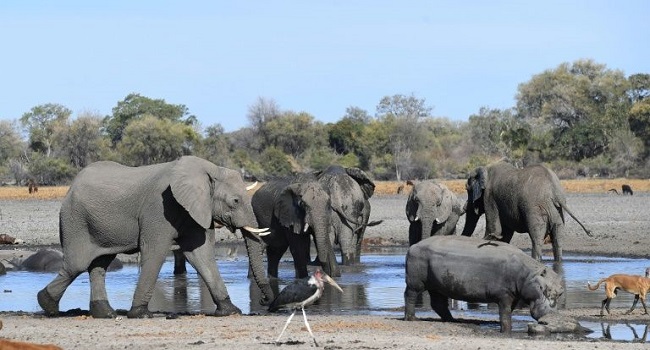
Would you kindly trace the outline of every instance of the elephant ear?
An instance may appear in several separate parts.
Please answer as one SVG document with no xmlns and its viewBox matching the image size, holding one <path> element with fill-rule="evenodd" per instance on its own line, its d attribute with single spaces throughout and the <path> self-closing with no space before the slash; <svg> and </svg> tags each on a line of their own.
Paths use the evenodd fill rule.
<svg viewBox="0 0 650 350">
<path fill-rule="evenodd" d="M 369 178 L 365 172 L 358 168 L 346 168 L 347 174 L 351 177 L 358 183 L 362 190 L 366 199 L 368 199 L 373 196 L 374 192 L 375 186 L 374 182 Z"/>
<path fill-rule="evenodd" d="M 473 180 L 471 183 L 471 188 L 468 188 L 469 196 L 468 200 L 473 203 L 477 201 L 482 196 L 486 186 L 487 180 L 487 170 L 483 167 L 478 167 L 471 176 Z"/>
<path fill-rule="evenodd" d="M 440 189 L 440 202 L 438 205 L 438 217 L 434 218 L 438 220 L 438 223 L 442 223 L 447 221 L 452 212 L 454 201 L 453 195 L 451 191 L 445 186 L 438 185 Z"/>
<path fill-rule="evenodd" d="M 170 185 L 173 196 L 176 200 L 200 226 L 206 229 L 210 228 L 212 224 L 212 194 L 214 186 L 214 179 L 210 172 L 216 173 L 217 169 L 216 165 L 196 157 L 190 156 L 186 156 L 180 158 L 172 169 L 171 174 Z"/>
<path fill-rule="evenodd" d="M 409 221 L 409 222 L 413 222 L 418 215 L 419 205 L 417 198 L 417 191 L 413 188 L 407 200 L 406 207 L 405 212 L 406 210 L 406 215 Z"/>
<path fill-rule="evenodd" d="M 304 209 L 300 206 L 301 196 L 301 189 L 300 184 L 291 184 L 282 191 L 274 207 L 274 215 L 283 227 L 291 228 L 295 234 L 300 234 L 303 225 Z"/>
</svg>

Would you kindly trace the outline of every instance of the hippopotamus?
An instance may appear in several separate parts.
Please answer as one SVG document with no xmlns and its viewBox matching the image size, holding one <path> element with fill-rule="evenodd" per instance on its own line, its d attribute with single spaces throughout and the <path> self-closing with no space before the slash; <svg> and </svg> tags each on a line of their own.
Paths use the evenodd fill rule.
<svg viewBox="0 0 650 350">
<path fill-rule="evenodd" d="M 415 320 L 415 306 L 418 294 L 426 290 L 430 295 L 432 309 L 445 321 L 453 321 L 448 304 L 449 298 L 477 303 L 497 303 L 499 308 L 500 331 L 509 333 L 512 329 L 512 310 L 519 305 L 529 305 L 531 316 L 537 321 L 548 313 L 556 311 L 556 303 L 564 291 L 560 276 L 551 269 L 526 254 L 518 248 L 507 243 L 462 236 L 433 236 L 409 247 L 406 259 L 405 320 Z"/>
</svg>

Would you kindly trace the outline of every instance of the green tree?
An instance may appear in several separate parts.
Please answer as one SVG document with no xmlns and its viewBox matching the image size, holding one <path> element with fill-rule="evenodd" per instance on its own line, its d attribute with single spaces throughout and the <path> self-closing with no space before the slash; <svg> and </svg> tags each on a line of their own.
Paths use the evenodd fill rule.
<svg viewBox="0 0 650 350">
<path fill-rule="evenodd" d="M 88 112 L 82 114 L 76 119 L 69 124 L 60 125 L 55 134 L 55 143 L 59 151 L 57 152 L 58 156 L 69 160 L 72 165 L 78 169 L 83 168 L 95 161 L 110 158 L 108 155 L 110 143 L 101 133 L 102 121 L 102 117 Z"/>
<path fill-rule="evenodd" d="M 33 150 L 44 154 L 48 157 L 51 156 L 53 139 L 56 128 L 61 125 L 65 124 L 72 113 L 73 112 L 64 106 L 57 104 L 50 103 L 33 107 L 30 111 L 24 114 L 20 119 L 21 124 L 29 135 L 29 147 Z"/>
<path fill-rule="evenodd" d="M 628 118 L 631 132 L 638 138 L 643 141 L 644 149 L 641 155 L 641 159 L 647 159 L 650 155 L 650 100 L 648 97 L 637 102 L 631 107 Z"/>
<path fill-rule="evenodd" d="M 133 120 L 142 118 L 147 115 L 156 117 L 163 120 L 167 120 L 171 122 L 180 122 L 190 126 L 196 124 L 196 117 L 189 114 L 188 108 L 184 105 L 180 104 L 176 105 L 167 103 L 164 99 L 152 99 L 136 93 L 131 93 L 125 97 L 123 101 L 118 102 L 117 106 L 112 109 L 112 115 L 105 118 L 104 121 L 106 132 L 109 136 L 114 146 L 122 139 L 126 126 Z"/>
<path fill-rule="evenodd" d="M 231 160 L 230 153 L 230 143 L 229 138 L 220 123 L 207 127 L 205 131 L 205 136 L 201 142 L 202 146 L 199 154 L 198 155 L 212 162 L 217 165 L 225 167 L 233 167 L 234 165 Z"/>
<path fill-rule="evenodd" d="M 556 68 L 534 76 L 530 81 L 519 85 L 517 97 L 517 114 L 533 127 L 532 134 L 540 133 L 535 128 L 546 128 L 551 135 L 550 145 L 554 146 L 546 150 L 551 157 L 557 156 L 575 161 L 598 156 L 606 152 L 611 142 L 613 133 L 628 127 L 626 118 L 630 103 L 626 93 L 628 89 L 628 82 L 621 71 L 607 69 L 605 65 L 596 63 L 591 60 L 580 60 L 572 63 L 564 63 Z"/>
<path fill-rule="evenodd" d="M 292 167 L 290 163 L 286 154 L 279 149 L 275 147 L 267 147 L 262 153 L 260 157 L 260 163 L 267 176 L 275 177 L 280 176 L 285 176 L 290 175 L 292 171 Z"/>
<path fill-rule="evenodd" d="M 376 114 L 377 118 L 385 123 L 390 132 L 389 141 L 394 164 L 395 174 L 397 181 L 401 181 L 402 176 L 408 177 L 412 176 L 413 169 L 427 166 L 422 164 L 414 164 L 412 156 L 415 150 L 421 149 L 425 141 L 425 134 L 421 126 L 422 121 L 431 117 L 431 113 L 432 107 L 427 106 L 425 99 L 419 99 L 413 96 L 405 96 L 397 94 L 392 96 L 386 96 L 381 99 L 378 105 Z"/>
<path fill-rule="evenodd" d="M 296 113 L 288 110 L 281 115 L 265 123 L 263 129 L 267 139 L 267 147 L 272 146 L 295 158 L 299 158 L 305 151 L 311 147 L 322 147 L 327 145 L 327 137 L 324 125 L 320 122 L 315 121 L 314 117 L 309 114 L 304 112 Z"/>
<path fill-rule="evenodd" d="M 194 128 L 183 123 L 173 121 L 166 119 L 160 119 L 154 116 L 144 116 L 136 120 L 131 121 L 124 130 L 124 134 L 122 140 L 117 147 L 125 162 L 134 166 L 147 165 L 175 160 L 181 156 L 192 154 L 195 144 L 199 141 L 199 137 Z"/>
<path fill-rule="evenodd" d="M 337 153 L 346 156 L 352 153 L 358 160 L 358 166 L 367 171 L 372 154 L 369 149 L 364 147 L 362 138 L 365 129 L 371 120 L 371 118 L 367 111 L 357 107 L 348 107 L 345 114 L 342 119 L 335 123 L 328 125 L 328 136 L 329 146 Z"/>
<path fill-rule="evenodd" d="M 23 147 L 23 143 L 18 130 L 14 122 L 4 120 L 0 120 L 0 166 L 5 165 L 11 159 L 19 157 Z"/>
<path fill-rule="evenodd" d="M 650 96 L 650 74 L 634 74 L 628 77 L 629 85 L 629 91 L 628 93 L 632 102 L 635 103 L 643 100 Z"/>
</svg>

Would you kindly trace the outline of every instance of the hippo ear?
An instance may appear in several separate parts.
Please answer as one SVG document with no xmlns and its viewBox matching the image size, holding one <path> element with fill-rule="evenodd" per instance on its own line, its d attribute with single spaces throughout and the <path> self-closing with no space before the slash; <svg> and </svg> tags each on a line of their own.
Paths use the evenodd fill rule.
<svg viewBox="0 0 650 350">
<path fill-rule="evenodd" d="M 278 201 L 275 203 L 274 214 L 282 226 L 292 229 L 295 234 L 301 233 L 304 215 L 304 209 L 301 205 L 301 189 L 299 184 L 291 184 L 284 189 L 281 194 Z"/>
<path fill-rule="evenodd" d="M 170 179 L 170 185 L 173 196 L 176 200 L 200 226 L 206 229 L 212 226 L 212 192 L 214 188 L 214 178 L 210 171 L 217 172 L 217 166 L 202 159 L 190 156 L 186 156 L 179 159 L 176 164 L 172 169 Z"/>
</svg>

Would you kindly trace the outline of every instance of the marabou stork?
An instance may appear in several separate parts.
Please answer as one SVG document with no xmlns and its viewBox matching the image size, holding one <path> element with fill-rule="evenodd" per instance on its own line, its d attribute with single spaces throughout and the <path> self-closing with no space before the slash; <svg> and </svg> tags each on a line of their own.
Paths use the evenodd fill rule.
<svg viewBox="0 0 650 350">
<path fill-rule="evenodd" d="M 307 320 L 304 308 L 312 304 L 321 297 L 324 287 L 324 282 L 329 283 L 341 292 L 344 292 L 339 285 L 330 277 L 318 268 L 309 279 L 305 279 L 297 280 L 291 284 L 287 285 L 276 297 L 269 306 L 268 310 L 272 312 L 284 307 L 294 309 L 286 322 L 282 331 L 275 342 L 278 342 L 298 309 L 302 310 L 305 324 L 317 348 L 318 344 Z"/>
</svg>

